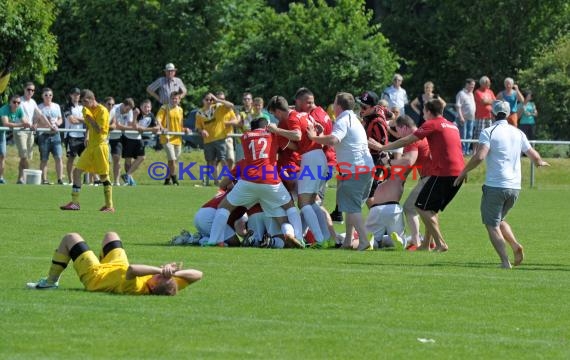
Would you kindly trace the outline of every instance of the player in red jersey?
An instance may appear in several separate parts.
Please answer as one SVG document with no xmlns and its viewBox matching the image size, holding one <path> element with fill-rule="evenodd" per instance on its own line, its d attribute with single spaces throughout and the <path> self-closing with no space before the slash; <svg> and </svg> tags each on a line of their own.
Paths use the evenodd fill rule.
<svg viewBox="0 0 570 360">
<path fill-rule="evenodd" d="M 296 141 L 298 150 L 301 155 L 301 168 L 297 178 L 298 206 L 306 222 L 313 233 L 316 240 L 320 245 L 324 245 L 324 241 L 330 237 L 325 222 L 321 226 L 317 212 L 321 212 L 320 207 L 315 203 L 317 195 L 322 184 L 328 176 L 328 168 L 326 158 L 321 145 L 313 141 L 306 135 L 308 127 L 309 118 L 307 113 L 301 113 L 295 110 L 290 109 L 286 99 L 281 96 L 275 96 L 268 102 L 268 109 L 275 117 L 281 121 L 287 121 L 290 130 L 285 130 L 280 128 L 275 125 L 271 125 L 267 128 L 272 132 L 291 141 Z M 322 229 L 327 230 L 325 235 Z"/>
<path fill-rule="evenodd" d="M 332 121 L 328 113 L 321 107 L 316 105 L 314 95 L 307 87 L 300 87 L 295 94 L 295 109 L 300 112 L 308 113 L 309 121 L 319 128 L 324 135 L 330 135 L 332 131 L 333 125 Z M 313 207 L 317 216 L 321 230 L 325 239 L 336 239 L 331 217 L 326 209 L 322 205 L 326 192 L 326 185 L 328 179 L 321 182 L 317 198 Z M 327 145 L 323 145 L 322 149 L 325 155 L 327 163 L 327 178 L 332 176 L 332 170 L 336 165 L 336 154 L 334 146 Z M 327 245 L 334 245 L 334 241 L 332 243 Z"/>
<path fill-rule="evenodd" d="M 443 102 L 438 99 L 432 99 L 425 103 L 423 111 L 426 122 L 412 134 L 384 146 L 378 148 L 382 150 L 389 150 L 408 145 L 424 138 L 427 139 L 431 153 L 430 176 L 420 193 L 415 204 L 419 214 L 426 226 L 426 238 L 433 236 L 437 251 L 447 251 L 448 247 L 443 238 L 439 226 L 438 212 L 444 210 L 460 188 L 453 186 L 454 181 L 464 168 L 464 163 L 460 135 L 457 127 L 442 116 L 443 110 Z M 424 243 L 417 249 L 422 250 L 429 250 L 429 244 Z"/>
<path fill-rule="evenodd" d="M 242 136 L 242 145 L 244 152 L 244 160 L 240 164 L 248 164 L 242 168 L 236 170 L 239 178 L 232 191 L 220 204 L 213 221 L 211 237 L 207 245 L 215 245 L 223 241 L 222 236 L 223 226 L 227 221 L 232 210 L 239 206 L 249 208 L 259 202 L 266 216 L 278 218 L 287 241 L 294 244 L 298 247 L 303 247 L 300 215 L 296 209 L 289 193 L 285 188 L 279 177 L 276 163 L 277 141 L 276 135 L 271 133 L 265 129 L 269 122 L 264 118 L 258 118 L 251 122 L 251 131 L 245 132 Z"/>
</svg>

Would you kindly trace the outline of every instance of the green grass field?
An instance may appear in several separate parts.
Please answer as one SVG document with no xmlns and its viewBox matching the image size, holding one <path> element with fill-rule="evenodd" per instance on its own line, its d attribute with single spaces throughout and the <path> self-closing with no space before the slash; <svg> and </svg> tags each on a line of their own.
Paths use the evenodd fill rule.
<svg viewBox="0 0 570 360">
<path fill-rule="evenodd" d="M 183 228 L 193 229 L 192 221 L 195 211 L 216 192 L 214 188 L 196 187 L 187 180 L 178 188 L 156 185 L 142 168 L 137 177 L 140 186 L 114 188 L 116 214 L 100 213 L 96 210 L 103 204 L 102 188 L 83 187 L 81 212 L 61 212 L 57 206 L 69 202 L 70 186 L 15 186 L 15 173 L 10 169 L 5 176 L 12 184 L 0 186 L 1 256 L 0 359 L 75 359 L 79 358 L 144 359 L 180 358 L 257 359 L 570 359 L 570 313 L 568 303 L 570 292 L 570 260 L 566 250 L 570 226 L 565 218 L 570 200 L 567 178 L 568 160 L 556 160 L 552 168 L 537 170 L 537 187 L 528 190 L 528 176 L 520 199 L 508 220 L 527 251 L 524 265 L 510 271 L 498 269 L 499 261 L 479 220 L 479 205 L 482 170 L 476 172 L 441 217 L 442 228 L 450 249 L 448 253 L 364 252 L 337 250 L 278 250 L 227 248 L 167 247 L 168 240 Z M 104 230 L 117 230 L 133 263 L 160 264 L 169 261 L 183 261 L 186 266 L 204 270 L 204 279 L 173 297 L 136 297 L 84 292 L 71 266 L 62 276 L 59 290 L 37 291 L 25 289 L 25 283 L 46 275 L 52 253 L 64 232 L 80 232 L 93 248 L 98 248 Z M 330 189 L 326 205 L 331 209 L 335 190 Z M 145 165 L 163 158 L 162 154 L 152 154 Z M 184 161 L 202 157 L 196 152 L 184 155 Z M 9 160 L 8 169 L 14 168 L 14 159 Z"/>
</svg>

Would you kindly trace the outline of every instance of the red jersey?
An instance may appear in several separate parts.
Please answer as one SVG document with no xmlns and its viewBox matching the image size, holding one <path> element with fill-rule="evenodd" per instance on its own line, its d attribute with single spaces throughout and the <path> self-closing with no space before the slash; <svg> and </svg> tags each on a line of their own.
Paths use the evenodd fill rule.
<svg viewBox="0 0 570 360">
<path fill-rule="evenodd" d="M 298 151 L 301 155 L 310 151 L 318 149 L 322 149 L 322 145 L 319 144 L 310 139 L 307 135 L 307 130 L 309 121 L 312 121 L 307 113 L 300 113 L 292 109 L 289 114 L 288 118 L 289 130 L 299 130 L 301 133 L 301 140 L 297 142 Z"/>
<path fill-rule="evenodd" d="M 241 179 L 254 183 L 269 184 L 279 184 L 281 181 L 278 175 L 277 162 L 277 156 L 278 140 L 276 135 L 271 133 L 265 129 L 255 129 L 257 130 L 245 132 L 242 136 L 242 146 L 246 165 L 239 171 Z"/>
<path fill-rule="evenodd" d="M 464 162 L 460 137 L 458 129 L 454 123 L 448 121 L 441 116 L 428 120 L 415 131 L 414 135 L 420 139 L 426 138 L 428 143 L 431 154 L 431 158 L 430 175 L 437 176 L 458 176 L 464 168 Z"/>
<path fill-rule="evenodd" d="M 227 195 L 228 192 L 225 191 L 220 189 L 212 199 L 211 199 L 203 205 L 202 204 L 202 208 L 212 208 L 217 209 L 219 205 Z"/>
<path fill-rule="evenodd" d="M 430 174 L 431 155 L 429 146 L 427 141 L 428 140 L 424 138 L 406 146 L 404 149 L 404 153 L 408 152 L 413 151 L 417 152 L 417 156 L 416 161 L 413 165 L 417 167 L 421 177 L 429 176 Z"/>
<path fill-rule="evenodd" d="M 279 154 L 277 163 L 279 170 L 286 168 L 288 173 L 295 173 L 299 171 L 300 167 L 300 161 L 301 159 L 299 153 L 286 147 L 289 143 L 291 141 L 283 137 L 279 136 Z M 279 121 L 278 127 L 285 130 L 291 130 L 289 127 L 288 121 Z"/>
<path fill-rule="evenodd" d="M 332 132 L 333 124 L 329 116 L 325 110 L 322 107 L 318 106 L 311 110 L 308 114 L 310 120 L 321 125 L 323 128 L 323 135 L 330 135 Z M 336 153 L 333 146 L 324 145 L 323 148 L 327 161 L 327 165 L 335 166 L 336 162 Z"/>
<path fill-rule="evenodd" d="M 491 100 L 496 100 L 495 95 L 491 89 L 488 88 L 485 90 L 478 89 L 474 91 L 474 96 L 476 108 L 475 115 L 475 119 L 493 119 L 491 112 L 492 108 L 492 104 L 484 104 L 483 101 L 484 98 L 487 98 Z"/>
</svg>

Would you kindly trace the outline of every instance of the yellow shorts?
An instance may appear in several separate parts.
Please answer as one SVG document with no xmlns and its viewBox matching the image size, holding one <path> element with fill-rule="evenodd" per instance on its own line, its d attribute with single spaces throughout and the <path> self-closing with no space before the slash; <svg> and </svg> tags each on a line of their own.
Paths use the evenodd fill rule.
<svg viewBox="0 0 570 360">
<path fill-rule="evenodd" d="M 79 158 L 76 167 L 86 172 L 101 175 L 109 175 L 109 147 L 107 143 L 103 143 L 96 146 L 87 146 Z"/>
<path fill-rule="evenodd" d="M 129 265 L 128 259 L 126 253 L 123 248 L 115 248 L 108 253 L 100 262 L 99 259 L 92 250 L 88 250 L 75 259 L 73 265 L 83 284 L 88 291 L 98 291 L 115 292 L 119 291 Z"/>
</svg>

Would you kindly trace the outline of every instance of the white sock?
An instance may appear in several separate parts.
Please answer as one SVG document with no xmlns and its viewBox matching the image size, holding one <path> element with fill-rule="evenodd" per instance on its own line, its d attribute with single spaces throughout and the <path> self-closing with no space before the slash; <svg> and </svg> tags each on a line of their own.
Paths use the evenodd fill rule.
<svg viewBox="0 0 570 360">
<path fill-rule="evenodd" d="M 292 207 L 288 209 L 287 208 L 286 212 L 289 222 L 293 227 L 294 229 L 295 237 L 299 240 L 303 240 L 302 225 L 301 218 L 299 213 L 295 207 Z"/>
<path fill-rule="evenodd" d="M 223 236 L 224 238 L 224 232 L 230 213 L 227 209 L 221 208 L 216 210 L 211 230 L 210 237 L 208 244 L 213 245 L 224 241 Z"/>
<path fill-rule="evenodd" d="M 323 234 L 321 230 L 317 216 L 312 206 L 310 205 L 306 205 L 301 208 L 301 211 L 305 220 L 313 234 L 315 239 L 318 243 L 322 243 L 324 240 Z"/>
<path fill-rule="evenodd" d="M 291 224 L 287 223 L 283 223 L 281 226 L 281 230 L 283 234 L 283 235 L 287 235 L 287 234 L 295 236 L 295 232 L 293 227 Z"/>
<path fill-rule="evenodd" d="M 311 205 L 317 217 L 320 227 L 320 229 L 324 239 L 327 240 L 331 237 L 331 235 L 328 228 L 326 215 L 324 213 L 322 209 L 317 203 L 314 203 Z"/>
</svg>

